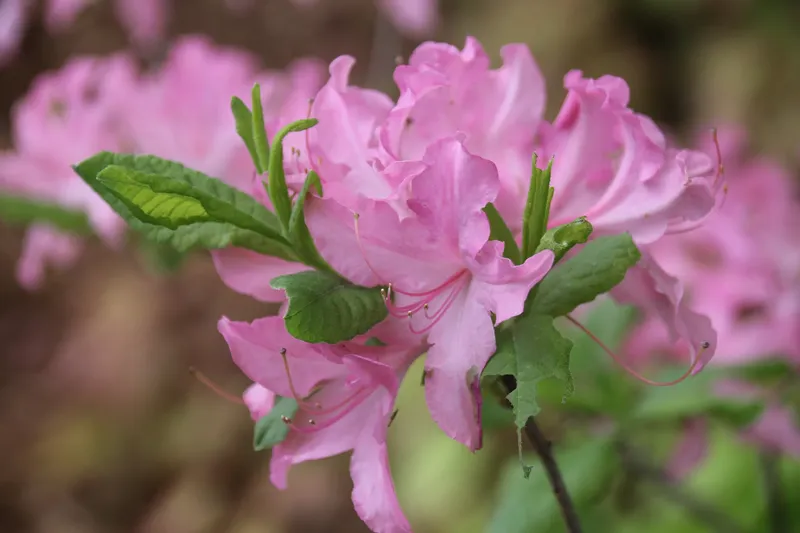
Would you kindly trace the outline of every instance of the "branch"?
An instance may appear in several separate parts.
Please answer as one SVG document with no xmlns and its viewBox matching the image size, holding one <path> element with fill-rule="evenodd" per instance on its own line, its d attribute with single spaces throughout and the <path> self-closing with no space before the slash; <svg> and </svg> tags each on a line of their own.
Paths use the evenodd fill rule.
<svg viewBox="0 0 800 533">
<path fill-rule="evenodd" d="M 540 430 L 532 416 L 526 424 L 524 430 L 532 446 L 541 459 L 556 499 L 559 505 L 568 533 L 582 533 L 582 529 L 578 515 L 568 491 L 557 463 L 553 455 L 551 443 Z M 516 387 L 516 379 L 512 376 L 504 376 L 502 380 L 504 385 L 512 392 Z"/>
<path fill-rule="evenodd" d="M 767 503 L 767 509 L 769 514 L 770 530 L 774 533 L 782 533 L 789 530 L 789 526 L 785 510 L 785 501 L 783 497 L 782 481 L 780 471 L 780 456 L 776 453 L 766 450 L 761 452 L 761 459 Z"/>
<path fill-rule="evenodd" d="M 643 480 L 657 487 L 664 498 L 683 509 L 698 520 L 706 524 L 719 533 L 744 533 L 743 528 L 728 516 L 715 507 L 686 492 L 680 485 L 665 472 L 636 454 L 629 446 L 619 443 L 618 447 L 622 456 L 623 463 L 629 471 Z"/>
</svg>

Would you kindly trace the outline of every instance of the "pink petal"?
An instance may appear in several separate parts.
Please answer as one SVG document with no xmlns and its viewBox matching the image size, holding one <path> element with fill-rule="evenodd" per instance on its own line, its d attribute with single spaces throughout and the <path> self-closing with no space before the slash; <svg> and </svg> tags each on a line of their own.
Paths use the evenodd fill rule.
<svg viewBox="0 0 800 533">
<path fill-rule="evenodd" d="M 169 7 L 166 0 L 116 0 L 116 9 L 119 19 L 129 32 L 131 40 L 138 46 L 148 46 L 153 44 L 164 36 L 169 15 Z"/>
<path fill-rule="evenodd" d="M 319 119 L 319 124 L 307 132 L 308 148 L 311 163 L 319 172 L 327 194 L 333 195 L 342 203 L 346 205 L 361 194 L 369 197 L 386 195 L 388 191 L 382 184 L 377 172 L 370 164 L 375 126 L 385 118 L 392 106 L 391 100 L 384 93 L 348 86 L 348 79 L 355 61 L 351 56 L 341 56 L 332 62 L 330 68 L 331 78 L 315 97 L 310 116 Z M 363 188 L 351 191 L 349 187 L 360 183 Z M 341 184 L 347 177 L 347 186 Z"/>
<path fill-rule="evenodd" d="M 612 297 L 619 302 L 635 305 L 661 319 L 668 329 L 673 343 L 680 340 L 687 344 L 692 364 L 696 364 L 694 372 L 699 372 L 713 357 L 717 347 L 717 334 L 708 317 L 697 313 L 690 308 L 684 296 L 684 288 L 678 279 L 671 276 L 660 267 L 646 248 L 639 248 L 642 256 L 638 264 L 629 270 L 623 282 L 611 291 Z"/>
<path fill-rule="evenodd" d="M 17 264 L 17 279 L 21 286 L 29 290 L 34 290 L 40 287 L 44 279 L 46 268 L 51 265 L 62 269 L 71 266 L 77 259 L 78 255 L 82 249 L 82 244 L 79 238 L 53 229 L 47 226 L 35 225 L 28 230 L 24 241 L 22 254 Z"/>
<path fill-rule="evenodd" d="M 499 183 L 495 166 L 492 162 L 470 154 L 459 140 L 447 139 L 431 145 L 426 152 L 424 159 L 429 168 L 413 180 L 413 198 L 408 204 L 417 214 L 422 224 L 439 234 L 439 245 L 446 248 L 441 251 L 455 256 L 464 255 L 473 257 L 484 247 L 489 235 L 489 225 L 483 208 L 497 196 Z"/>
<path fill-rule="evenodd" d="M 274 407 L 275 395 L 273 392 L 254 382 L 243 394 L 243 399 L 250 412 L 252 420 L 256 421 L 266 415 Z"/>
<path fill-rule="evenodd" d="M 534 285 L 543 279 L 553 265 L 554 257 L 552 251 L 546 250 L 527 259 L 524 264 L 516 266 L 508 259 L 502 256 L 502 243 L 491 241 L 478 253 L 470 268 L 473 275 L 473 285 L 479 301 L 496 315 L 496 324 L 499 324 L 522 313 L 527 296 Z"/>
<path fill-rule="evenodd" d="M 706 420 L 702 419 L 693 419 L 687 421 L 684 426 L 684 433 L 672 455 L 667 467 L 668 474 L 674 479 L 678 480 L 682 480 L 694 471 L 701 462 L 707 456 L 709 444 L 708 439 L 708 424 Z"/>
<path fill-rule="evenodd" d="M 376 533 L 411 533 L 411 527 L 403 513 L 396 495 L 391 475 L 385 438 L 386 428 L 386 420 L 382 417 L 377 417 L 375 430 L 372 432 L 364 431 L 355 446 L 351 460 L 350 471 L 354 486 L 352 497 L 356 511 L 361 519 Z"/>
<path fill-rule="evenodd" d="M 293 397 L 281 352 L 282 348 L 286 350 L 286 356 L 295 390 L 302 397 L 307 396 L 314 385 L 323 380 L 339 376 L 345 371 L 344 366 L 330 361 L 324 357 L 316 346 L 301 342 L 287 333 L 281 317 L 268 317 L 256 320 L 251 323 L 230 321 L 227 317 L 222 317 L 218 323 L 218 329 L 227 342 L 234 361 L 248 378 L 279 395 L 287 397 Z"/>
<path fill-rule="evenodd" d="M 217 271 L 224 283 L 229 287 L 237 292 L 251 296 L 259 300 L 269 302 L 282 302 L 285 298 L 285 293 L 271 288 L 270 281 L 278 276 L 296 273 L 309 269 L 304 264 L 285 261 L 277 258 L 263 255 L 249 250 L 237 248 L 228 248 L 211 252 L 212 258 Z"/>
<path fill-rule="evenodd" d="M 411 36 L 423 36 L 431 33 L 437 25 L 438 13 L 437 0 L 381 0 L 380 7 L 387 12 L 388 16 L 394 25 L 402 32 Z"/>
<path fill-rule="evenodd" d="M 45 22 L 49 30 L 54 31 L 64 30 L 74 22 L 80 12 L 89 4 L 91 0 L 50 0 L 46 3 L 45 18 Z"/>
<path fill-rule="evenodd" d="M 479 303 L 475 290 L 471 288 L 462 292 L 429 334 L 429 341 L 432 345 L 427 355 L 425 389 L 427 402 L 432 418 L 448 436 L 464 444 L 473 451 L 480 448 L 482 443 L 482 434 L 480 422 L 480 391 L 473 388 L 473 380 L 479 377 L 486 363 L 496 349 L 493 323 L 485 307 Z"/>
<path fill-rule="evenodd" d="M 384 390 L 377 390 L 374 394 L 358 404 L 341 419 L 331 426 L 309 433 L 300 433 L 296 431 L 290 431 L 289 436 L 281 443 L 273 448 L 270 466 L 270 480 L 278 489 L 286 489 L 288 482 L 288 473 L 292 465 L 308 461 L 334 456 L 355 448 L 365 433 L 371 434 L 374 429 L 374 422 L 388 395 Z"/>
<path fill-rule="evenodd" d="M 4 0 L 0 5 L 0 66 L 4 65 L 17 51 L 19 45 L 22 39 L 31 5 L 30 0 Z"/>
</svg>

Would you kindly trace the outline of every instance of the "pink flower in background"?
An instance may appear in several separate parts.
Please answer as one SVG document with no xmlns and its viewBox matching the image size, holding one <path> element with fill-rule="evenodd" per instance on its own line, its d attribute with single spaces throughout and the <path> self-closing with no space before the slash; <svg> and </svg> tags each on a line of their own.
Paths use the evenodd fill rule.
<svg viewBox="0 0 800 533">
<path fill-rule="evenodd" d="M 131 41 L 138 46 L 149 46 L 164 37 L 166 23 L 169 16 L 169 0 L 115 0 L 114 5 L 115 11 L 123 27 L 128 31 Z M 47 0 L 45 15 L 45 21 L 50 31 L 63 31 L 73 24 L 82 10 L 92 4 L 95 0 Z"/>
<path fill-rule="evenodd" d="M 726 175 L 730 189 L 723 207 L 707 219 L 703 226 L 690 232 L 667 236 L 649 247 L 649 252 L 669 274 L 680 278 L 686 286 L 686 298 L 691 309 L 709 317 L 719 337 L 715 364 L 740 364 L 762 357 L 781 356 L 800 361 L 800 256 L 796 250 L 800 238 L 800 207 L 789 173 L 770 161 L 746 158 L 738 131 L 725 130 L 720 132 Z M 657 331 L 657 318 L 651 318 L 634 333 L 630 348 L 633 353 L 643 353 L 650 349 L 665 349 L 663 339 Z"/>
<path fill-rule="evenodd" d="M 778 165 L 764 158 L 747 157 L 743 131 L 728 127 L 718 133 L 729 188 L 724 206 L 707 218 L 702 226 L 689 232 L 667 236 L 648 247 L 648 251 L 669 274 L 681 279 L 685 287 L 681 300 L 690 313 L 703 313 L 717 333 L 717 347 L 713 365 L 738 365 L 765 358 L 782 357 L 796 363 L 800 360 L 800 256 L 796 250 L 800 238 L 800 205 L 793 187 L 792 176 Z M 762 446 L 800 456 L 800 432 L 789 409 L 783 407 L 771 391 L 743 383 L 723 383 L 718 394 L 740 397 L 745 395 L 763 398 L 768 404 L 763 416 L 742 433 L 745 438 Z M 646 311 L 644 321 L 632 333 L 625 350 L 635 357 L 646 358 L 658 354 L 677 357 L 676 349 L 664 333 L 661 314 Z M 686 472 L 685 464 L 693 465 L 703 457 L 679 447 L 674 458 L 680 472 Z M 686 436 L 690 448 L 695 450 L 706 443 L 705 431 Z M 711 155 L 715 147 L 706 138 L 699 144 Z"/>
<path fill-rule="evenodd" d="M 0 4 L 0 67 L 9 61 L 15 54 L 23 36 L 27 20 L 29 8 L 32 5 L 30 0 L 3 0 Z"/>
<path fill-rule="evenodd" d="M 357 513 L 372 530 L 379 533 L 410 533 L 410 527 L 397 501 L 389 467 L 386 438 L 400 382 L 411 364 L 424 350 L 423 345 L 392 345 L 388 347 L 367 347 L 355 341 L 333 345 L 302 343 L 285 332 L 282 318 L 276 317 L 262 318 L 251 323 L 233 322 L 223 317 L 219 323 L 219 329 L 229 345 L 234 361 L 255 384 L 246 391 L 244 398 L 254 421 L 270 411 L 276 395 L 297 400 L 299 408 L 292 420 L 288 437 L 273 448 L 270 466 L 270 479 L 277 488 L 286 489 L 288 482 L 288 471 L 293 464 L 333 456 L 352 450 L 350 471 L 354 486 L 352 496 Z"/>
<path fill-rule="evenodd" d="M 474 450 L 481 447 L 479 376 L 486 362 L 495 350 L 494 326 L 490 313 L 494 313 L 498 324 L 521 313 L 529 289 L 544 277 L 554 260 L 550 251 L 537 254 L 518 267 L 502 256 L 503 243 L 489 240 L 489 224 L 482 207 L 496 198 L 500 186 L 495 166 L 489 161 L 470 154 L 460 140 L 450 139 L 432 143 L 422 158 L 423 170 L 413 169 L 408 178 L 414 196 L 407 203 L 412 216 L 400 220 L 395 210 L 387 202 L 375 201 L 360 214 L 356 227 L 352 213 L 329 198 L 312 202 L 308 214 L 309 227 L 323 256 L 338 271 L 354 282 L 365 285 L 390 284 L 394 299 L 386 302 L 392 314 L 406 320 L 413 334 L 426 335 L 431 346 L 426 363 L 426 395 L 432 416 L 446 434 Z"/>
<path fill-rule="evenodd" d="M 377 0 L 377 5 L 391 23 L 401 32 L 412 37 L 419 37 L 430 35 L 435 29 L 438 23 L 438 0 Z M 303 8 L 309 8 L 316 4 L 319 0 L 293 0 L 294 4 Z M 228 0 L 229 3 L 238 8 L 243 0 Z"/>
<path fill-rule="evenodd" d="M 177 40 L 173 45 L 166 60 L 158 70 L 143 77 L 138 89 L 127 105 L 130 111 L 127 118 L 132 151 L 149 154 L 180 162 L 187 166 L 235 185 L 249 182 L 253 172 L 253 166 L 246 148 L 237 134 L 230 106 L 231 97 L 235 95 L 248 102 L 250 90 L 257 79 L 258 66 L 255 57 L 244 51 L 216 46 L 207 37 L 189 36 Z"/>
<path fill-rule="evenodd" d="M 0 187 L 4 192 L 56 203 L 68 208 L 86 212 L 95 231 L 111 246 L 120 245 L 125 225 L 108 205 L 95 194 L 72 170 L 72 165 L 102 150 L 121 151 L 125 104 L 135 87 L 135 72 L 132 60 L 123 54 L 105 59 L 84 58 L 71 61 L 61 71 L 46 73 L 39 77 L 26 97 L 15 105 L 13 113 L 13 138 L 15 150 L 0 155 Z M 33 228 L 25 246 L 18 273 L 21 283 L 32 288 L 40 283 L 45 263 L 51 261 L 65 267 L 76 255 L 68 251 L 76 242 L 74 238 L 59 235 L 55 232 Z"/>
</svg>

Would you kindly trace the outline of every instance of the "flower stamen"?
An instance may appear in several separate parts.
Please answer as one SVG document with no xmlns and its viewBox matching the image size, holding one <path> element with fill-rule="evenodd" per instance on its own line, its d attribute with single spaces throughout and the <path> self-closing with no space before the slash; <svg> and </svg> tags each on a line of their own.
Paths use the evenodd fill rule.
<svg viewBox="0 0 800 533">
<path fill-rule="evenodd" d="M 628 373 L 638 380 L 648 385 L 661 387 L 672 386 L 680 383 L 692 375 L 700 363 L 704 351 L 710 348 L 710 344 L 707 340 L 702 342 L 697 355 L 689 368 L 679 377 L 673 380 L 666 382 L 660 382 L 651 380 L 645 377 L 631 367 L 626 363 L 587 328 L 569 314 L 564 316 L 576 326 L 580 329 L 620 366 Z"/>
</svg>

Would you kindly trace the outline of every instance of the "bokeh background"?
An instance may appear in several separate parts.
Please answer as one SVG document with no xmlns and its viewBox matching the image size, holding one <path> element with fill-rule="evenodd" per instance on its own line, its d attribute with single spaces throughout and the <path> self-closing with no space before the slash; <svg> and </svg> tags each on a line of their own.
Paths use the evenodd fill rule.
<svg viewBox="0 0 800 533">
<path fill-rule="evenodd" d="M 13 278 L 24 229 L 0 225 L 0 533 L 87 533 L 354 533 L 368 531 L 352 510 L 347 456 L 295 466 L 287 492 L 274 489 L 268 481 L 268 454 L 252 452 L 252 423 L 245 408 L 221 400 L 193 379 L 188 369 L 194 366 L 235 394 L 249 384 L 230 361 L 228 349 L 215 327 L 220 315 L 245 321 L 276 311 L 222 285 L 207 254 L 195 253 L 175 273 L 160 272 L 136 246 L 115 254 L 94 241 L 73 269 L 49 274 L 45 287 L 33 293 L 21 289 Z M 553 118 L 563 98 L 562 77 L 571 68 L 581 68 L 587 76 L 618 74 L 630 83 L 633 108 L 648 114 L 676 138 L 687 138 L 701 125 L 731 122 L 747 126 L 753 147 L 796 171 L 800 144 L 800 4 L 790 0 L 449 0 L 440 2 L 440 24 L 432 37 L 461 46 L 467 34 L 477 37 L 495 58 L 503 43 L 528 43 L 548 81 L 548 118 Z M 390 430 L 392 462 L 399 498 L 417 533 L 542 532 L 562 530 L 552 496 L 538 474 L 523 486 L 516 461 L 516 434 L 502 412 L 488 411 L 486 447 L 474 456 L 439 432 L 427 414 L 415 366 L 403 386 L 397 419 Z M 219 43 L 255 51 L 265 67 L 281 68 L 297 57 L 316 56 L 328 61 L 343 53 L 359 58 L 355 81 L 391 91 L 395 55 L 407 55 L 417 43 L 395 33 L 369 0 L 329 0 L 304 10 L 285 0 L 262 0 L 256 10 L 237 15 L 217 0 L 175 0 L 169 34 L 205 33 Z M 603 479 L 571 461 L 567 481 L 586 511 L 586 531 L 728 531 L 698 518 L 686 507 L 701 499 L 755 531 L 768 531 L 764 478 L 758 454 L 725 433 L 715 440 L 712 457 L 688 480 L 688 503 L 640 482 L 615 463 Z M 128 45 L 108 1 L 96 1 L 64 33 L 48 34 L 37 14 L 29 21 L 19 53 L 0 73 L 0 144 L 9 146 L 9 111 L 39 73 L 62 66 L 73 55 L 110 53 Z M 553 400 L 539 420 L 558 448 L 575 425 L 603 423 L 571 415 Z M 800 507 L 800 476 L 792 459 L 781 463 L 787 509 Z M 515 506 L 527 517 L 509 525 L 497 519 L 498 503 Z M 580 389 L 581 360 L 606 357 L 584 343 L 575 371 Z M 164 49 L 142 59 L 157 63 Z M 658 445 L 647 443 L 657 458 Z"/>
</svg>

